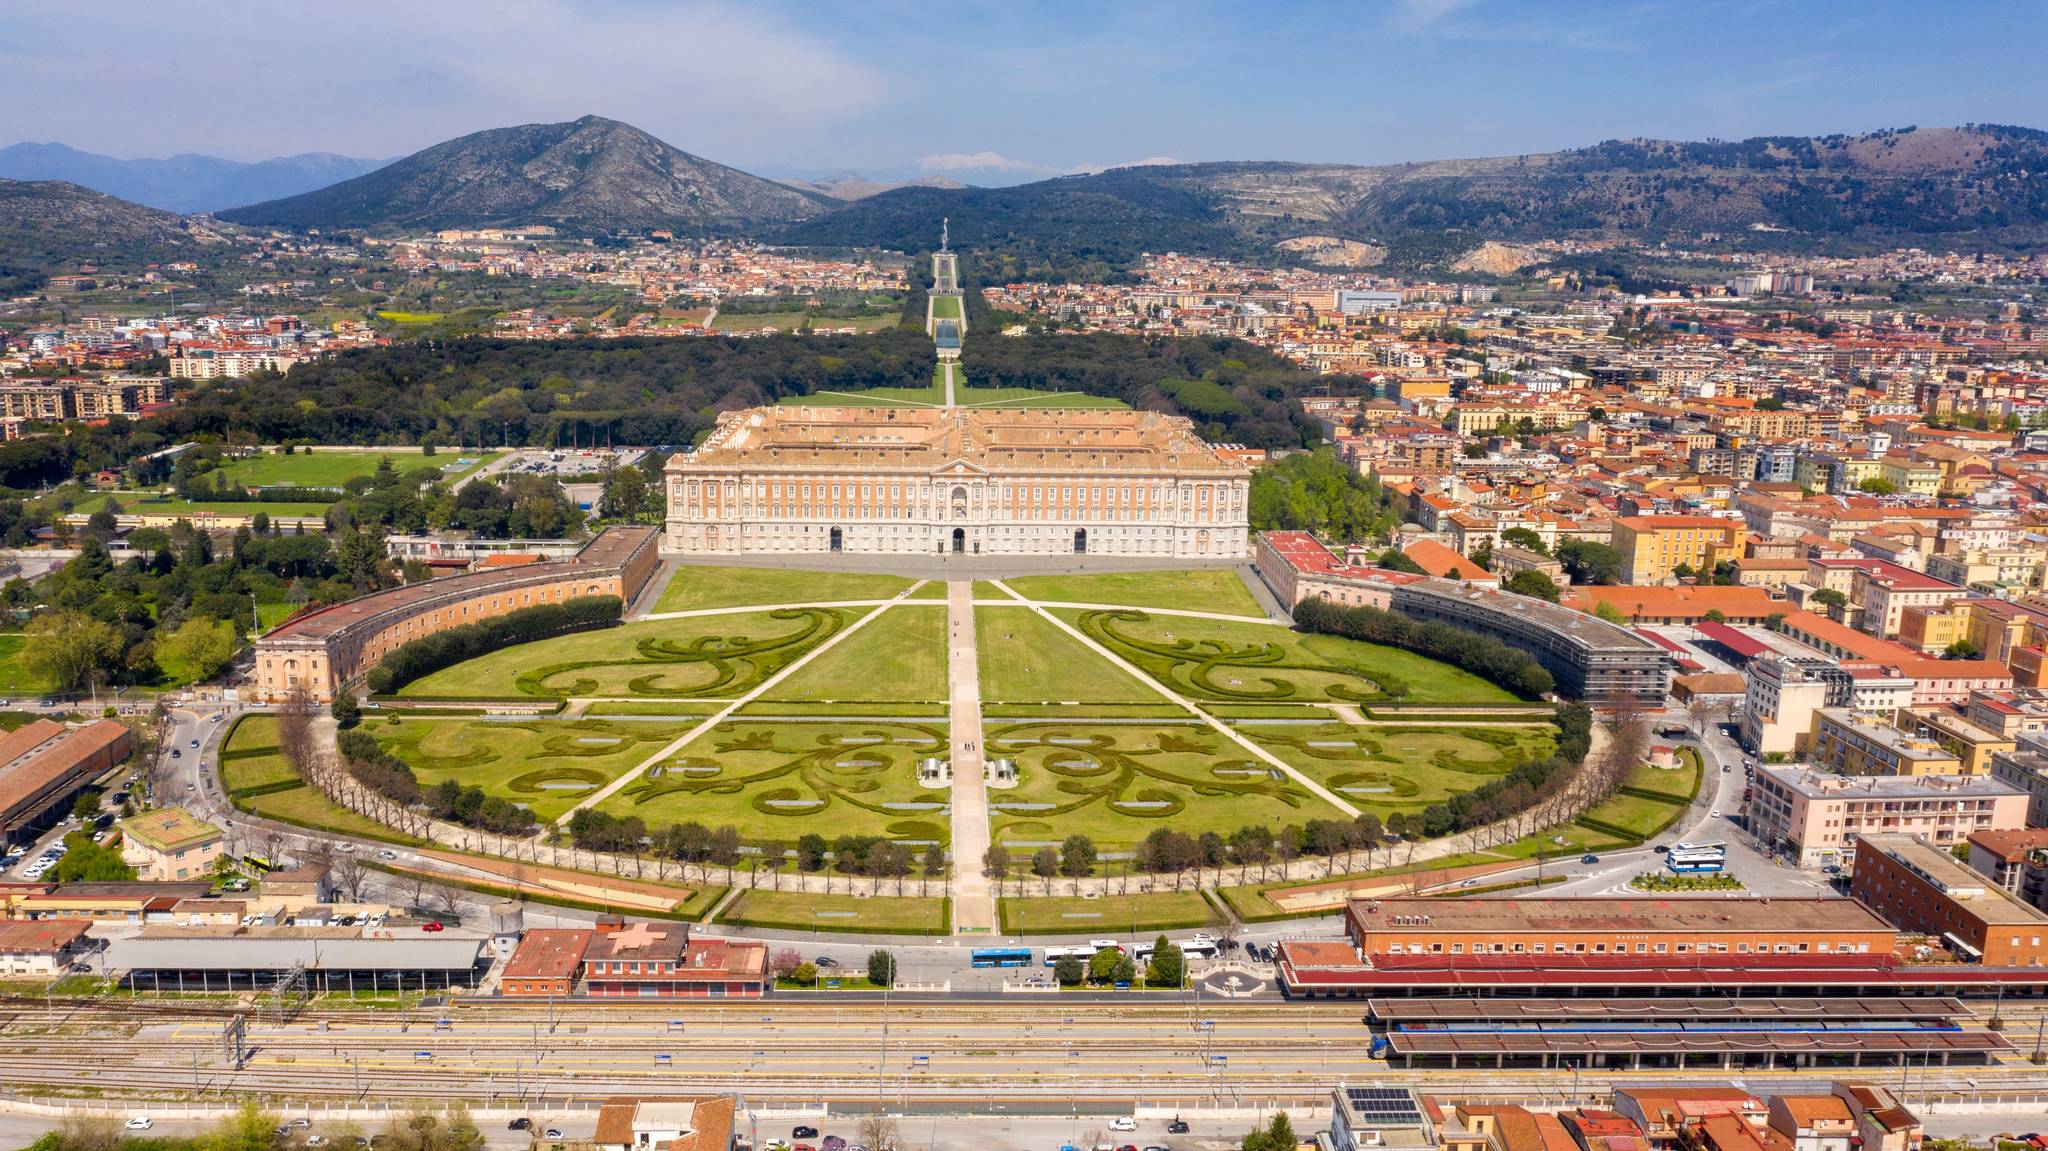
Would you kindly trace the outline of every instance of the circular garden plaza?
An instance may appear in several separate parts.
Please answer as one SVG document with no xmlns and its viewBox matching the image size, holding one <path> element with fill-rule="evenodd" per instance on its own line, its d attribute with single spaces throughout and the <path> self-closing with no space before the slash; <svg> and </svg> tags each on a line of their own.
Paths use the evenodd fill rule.
<svg viewBox="0 0 2048 1151">
<path fill-rule="evenodd" d="M 1250 566 L 935 580 L 814 564 L 807 568 L 659 564 L 638 541 L 605 534 L 582 555 L 458 590 L 318 614 L 268 635 L 258 653 L 277 712 L 245 715 L 223 746 L 223 787 L 239 808 L 258 817 L 414 847 L 386 870 L 445 867 L 481 890 L 571 905 L 743 926 L 872 933 L 1095 935 L 1325 913 L 1350 897 L 1443 890 L 1486 893 L 1537 882 L 1486 879 L 1552 857 L 1639 843 L 1678 817 L 1699 786 L 1697 763 L 1659 769 L 1640 762 L 1644 748 L 1596 748 L 1586 709 L 1545 696 L 1551 680 L 1531 656 L 1477 633 L 1319 601 L 1287 618 Z M 1367 612 L 1392 643 L 1354 639 Z M 331 669 L 306 660 L 317 637 Z"/>
</svg>

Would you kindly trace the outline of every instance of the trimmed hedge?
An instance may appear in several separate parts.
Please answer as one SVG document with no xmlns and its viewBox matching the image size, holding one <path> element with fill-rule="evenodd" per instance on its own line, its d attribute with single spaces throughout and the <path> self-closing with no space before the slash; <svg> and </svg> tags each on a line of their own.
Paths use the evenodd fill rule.
<svg viewBox="0 0 2048 1151">
<path fill-rule="evenodd" d="M 509 646 L 531 642 L 573 632 L 618 625 L 624 606 L 618 596 L 587 596 L 556 604 L 544 604 L 517 610 L 472 624 L 462 625 L 416 639 L 390 652 L 365 678 L 372 695 L 388 694 L 426 675 Z"/>
<path fill-rule="evenodd" d="M 1418 623 L 1397 614 L 1366 606 L 1344 607 L 1313 596 L 1296 605 L 1293 614 L 1297 630 L 1393 646 L 1444 662 L 1485 679 L 1525 699 L 1536 700 L 1555 689 L 1553 677 L 1533 656 L 1490 636 L 1441 623 Z"/>
</svg>

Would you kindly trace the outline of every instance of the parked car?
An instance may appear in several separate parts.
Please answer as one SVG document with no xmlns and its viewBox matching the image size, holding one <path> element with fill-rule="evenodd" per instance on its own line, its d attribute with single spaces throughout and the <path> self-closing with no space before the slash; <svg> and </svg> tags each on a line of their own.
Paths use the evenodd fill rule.
<svg viewBox="0 0 2048 1151">
<path fill-rule="evenodd" d="M 563 1134 L 559 1129 L 551 1128 L 547 1128 L 544 1132 L 544 1138 L 551 1139 L 559 1139 L 563 1138 Z"/>
<path fill-rule="evenodd" d="M 835 1135 L 829 1135 L 824 1137 L 820 1145 L 820 1151 L 846 1151 L 847 1143 L 842 1137 Z"/>
<path fill-rule="evenodd" d="M 430 933 L 444 931 L 444 925 L 437 921 L 432 921 L 422 925 L 422 931 Z"/>
<path fill-rule="evenodd" d="M 1119 1116 L 1112 1119 L 1109 1125 L 1109 1130 L 1119 1132 L 1132 1132 L 1138 1128 L 1134 1118 L 1127 1116 Z"/>
<path fill-rule="evenodd" d="M 792 1128 L 792 1139 L 816 1138 L 819 1134 L 818 1129 L 812 1126 L 799 1124 Z"/>
<path fill-rule="evenodd" d="M 1187 1134 L 1190 1130 L 1189 1123 L 1177 1116 L 1168 1123 L 1168 1134 Z"/>
</svg>

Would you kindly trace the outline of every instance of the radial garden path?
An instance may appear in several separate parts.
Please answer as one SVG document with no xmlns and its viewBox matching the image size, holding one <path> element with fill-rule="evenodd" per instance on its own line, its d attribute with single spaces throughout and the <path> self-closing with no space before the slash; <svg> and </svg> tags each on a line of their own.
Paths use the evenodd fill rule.
<svg viewBox="0 0 2048 1151">
<path fill-rule="evenodd" d="M 951 835 L 954 904 L 953 919 L 955 933 L 991 934 L 997 927 L 996 909 L 982 864 L 991 840 L 982 740 L 977 631 L 969 581 L 952 581 L 948 587 L 948 666 L 952 778 Z"/>
<path fill-rule="evenodd" d="M 715 713 L 651 755 L 630 770 L 565 811 L 554 824 L 565 828 L 577 811 L 595 806 L 637 781 L 650 769 L 665 762 L 683 748 L 724 722 L 740 709 L 765 694 L 889 610 L 917 591 L 927 581 L 918 581 L 875 609 L 862 616 L 748 691 L 723 704 Z M 538 834 L 545 837 L 548 829 L 544 828 Z"/>
<path fill-rule="evenodd" d="M 1359 809 L 1238 731 L 1235 727 L 1220 720 L 1165 685 L 1156 681 L 1097 641 L 1052 613 L 1044 604 L 1029 600 L 1000 580 L 991 580 L 991 584 L 1000 591 L 1010 595 L 1101 658 L 1152 689 L 1255 757 L 1282 772 L 1308 791 L 1355 820 L 1360 814 Z"/>
</svg>

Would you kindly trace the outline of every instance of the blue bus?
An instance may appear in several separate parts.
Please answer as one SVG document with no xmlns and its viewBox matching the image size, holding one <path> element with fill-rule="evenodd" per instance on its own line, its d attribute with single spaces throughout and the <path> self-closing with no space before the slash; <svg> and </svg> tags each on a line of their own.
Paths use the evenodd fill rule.
<svg viewBox="0 0 2048 1151">
<path fill-rule="evenodd" d="M 1007 967 L 1028 967 L 1032 964 L 1033 953 L 1030 948 L 1013 948 L 996 947 L 976 949 L 971 952 L 971 966 L 975 968 Z"/>
<path fill-rule="evenodd" d="M 1698 858 L 1680 859 L 1667 857 L 1667 867 L 1673 874 L 1719 874 L 1724 871 L 1725 861 L 1719 858 Z"/>
</svg>

